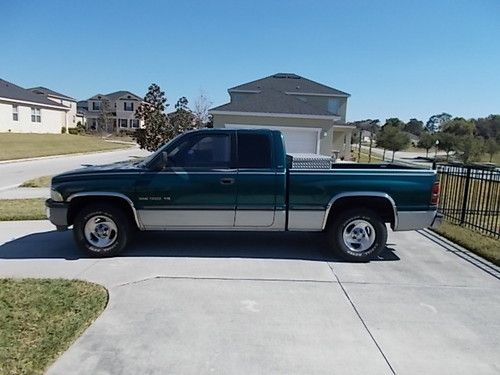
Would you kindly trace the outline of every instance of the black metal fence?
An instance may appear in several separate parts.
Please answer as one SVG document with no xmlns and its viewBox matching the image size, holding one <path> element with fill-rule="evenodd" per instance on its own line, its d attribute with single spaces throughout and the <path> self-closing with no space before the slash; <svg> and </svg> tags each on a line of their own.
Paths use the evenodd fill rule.
<svg viewBox="0 0 500 375">
<path fill-rule="evenodd" d="M 439 164 L 437 168 L 441 184 L 441 192 L 440 197 L 439 210 L 445 217 L 450 222 L 464 226 L 495 238 L 500 238 L 500 169 L 474 166 L 466 166 L 451 164 Z"/>
</svg>

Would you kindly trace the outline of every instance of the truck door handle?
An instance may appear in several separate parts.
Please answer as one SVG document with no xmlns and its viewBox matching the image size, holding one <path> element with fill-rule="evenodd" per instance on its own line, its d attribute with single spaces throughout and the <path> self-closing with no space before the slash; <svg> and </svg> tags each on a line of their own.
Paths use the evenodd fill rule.
<svg viewBox="0 0 500 375">
<path fill-rule="evenodd" d="M 234 184 L 235 180 L 234 178 L 221 178 L 220 180 L 220 184 L 223 185 L 230 185 Z"/>
</svg>

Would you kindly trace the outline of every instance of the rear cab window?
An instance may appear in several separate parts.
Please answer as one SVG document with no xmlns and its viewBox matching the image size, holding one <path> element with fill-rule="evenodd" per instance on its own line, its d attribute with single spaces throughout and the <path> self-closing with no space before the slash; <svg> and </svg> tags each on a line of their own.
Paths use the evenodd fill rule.
<svg viewBox="0 0 500 375">
<path fill-rule="evenodd" d="M 239 131 L 237 137 L 238 169 L 273 169 L 273 159 L 271 134 L 267 132 L 251 132 Z"/>
</svg>

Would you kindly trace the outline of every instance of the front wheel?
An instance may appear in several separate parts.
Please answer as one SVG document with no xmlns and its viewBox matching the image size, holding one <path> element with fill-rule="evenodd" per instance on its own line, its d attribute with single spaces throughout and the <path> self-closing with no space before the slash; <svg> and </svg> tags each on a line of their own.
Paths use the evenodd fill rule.
<svg viewBox="0 0 500 375">
<path fill-rule="evenodd" d="M 92 256 L 97 257 L 103 257 L 116 255 L 126 246 L 129 240 L 130 226 L 129 221 L 124 212 L 120 209 L 108 204 L 97 204 L 84 207 L 75 218 L 73 231 L 75 240 L 78 246 Z"/>
<path fill-rule="evenodd" d="M 331 248 L 339 256 L 349 261 L 362 262 L 366 262 L 377 257 L 382 252 L 386 245 L 387 237 L 387 228 L 381 218 L 373 211 L 366 209 L 352 209 L 341 213 L 332 220 L 328 231 L 328 235 Z"/>
</svg>

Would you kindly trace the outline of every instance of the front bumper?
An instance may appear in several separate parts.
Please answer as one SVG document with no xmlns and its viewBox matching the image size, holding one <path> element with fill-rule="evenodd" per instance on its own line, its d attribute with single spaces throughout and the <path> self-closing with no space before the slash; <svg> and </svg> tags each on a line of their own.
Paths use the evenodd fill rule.
<svg viewBox="0 0 500 375">
<path fill-rule="evenodd" d="M 51 199 L 47 199 L 45 203 L 47 215 L 47 217 L 51 222 L 53 224 L 57 227 L 57 230 L 66 230 L 68 227 L 68 210 L 69 206 L 67 202 L 56 202 Z"/>
</svg>

